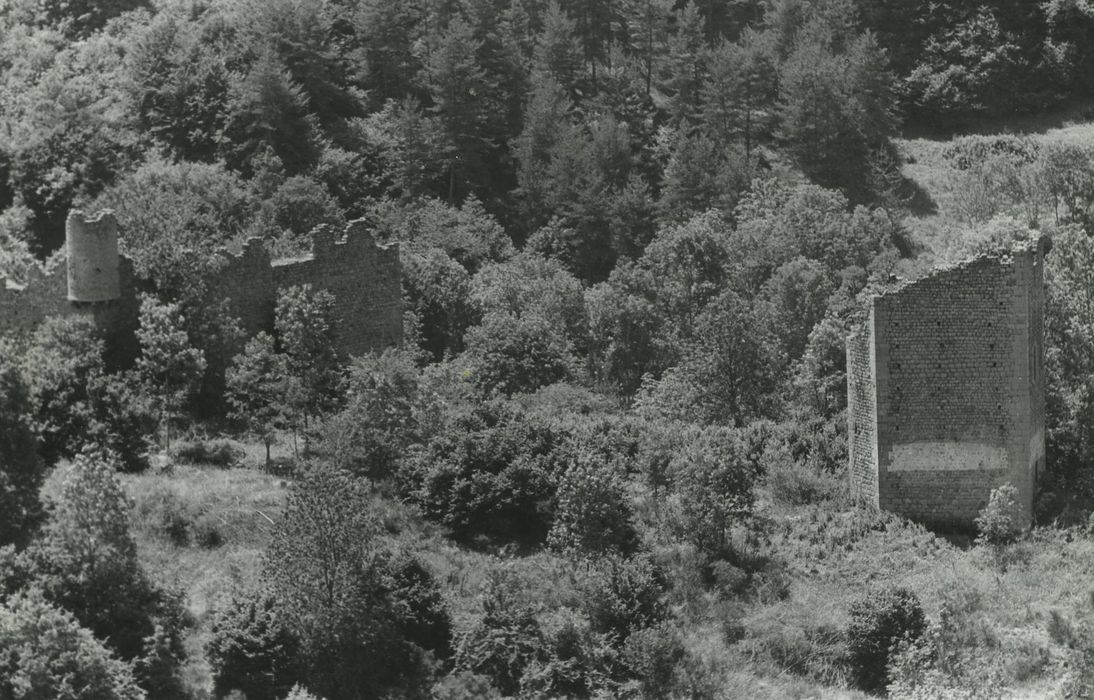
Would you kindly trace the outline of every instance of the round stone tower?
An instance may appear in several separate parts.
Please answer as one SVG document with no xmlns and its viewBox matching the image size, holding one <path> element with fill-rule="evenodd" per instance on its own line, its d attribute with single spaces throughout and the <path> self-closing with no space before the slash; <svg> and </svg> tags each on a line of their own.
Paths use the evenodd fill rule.
<svg viewBox="0 0 1094 700">
<path fill-rule="evenodd" d="M 104 210 L 91 217 L 86 217 L 80 209 L 69 212 L 66 223 L 67 271 L 68 299 L 75 302 L 101 302 L 120 298 L 119 259 L 116 218 L 111 210 Z"/>
</svg>

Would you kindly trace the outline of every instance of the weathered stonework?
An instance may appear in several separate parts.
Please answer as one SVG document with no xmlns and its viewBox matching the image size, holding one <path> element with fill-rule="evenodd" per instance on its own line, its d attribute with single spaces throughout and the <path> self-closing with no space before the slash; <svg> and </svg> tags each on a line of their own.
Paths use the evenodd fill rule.
<svg viewBox="0 0 1094 700">
<path fill-rule="evenodd" d="M 356 356 L 402 343 L 401 273 L 398 246 L 378 246 L 361 222 L 351 222 L 342 241 L 331 227 L 318 227 L 313 233 L 313 254 L 297 259 L 272 261 L 259 240 L 249 240 L 240 255 L 225 255 L 224 264 L 211 283 L 215 297 L 223 298 L 248 338 L 262 331 L 273 332 L 274 311 L 279 290 L 295 285 L 310 284 L 314 290 L 328 290 L 335 298 L 333 323 L 336 349 L 342 357 Z M 109 362 L 121 365 L 136 355 L 135 331 L 138 323 L 138 291 L 148 285 L 134 276 L 132 262 L 118 253 L 117 222 L 108 210 L 89 218 L 76 210 L 69 215 L 66 227 L 67 253 L 64 265 L 57 264 L 45 269 L 32 265 L 22 283 L 0 280 L 0 335 L 28 336 L 48 316 L 79 314 L 93 315 L 107 341 Z"/>
<path fill-rule="evenodd" d="M 1048 239 L 1040 239 L 1005 253 L 986 255 L 937 272 L 872 299 L 868 320 L 847 342 L 850 489 L 858 501 L 933 525 L 969 527 L 993 489 L 1008 482 L 1017 488 L 1026 519 L 1030 518 L 1037 476 L 1044 466 L 1043 269 Z"/>
<path fill-rule="evenodd" d="M 84 216 L 81 210 L 71 211 L 66 220 L 67 278 L 67 295 L 69 301 L 84 302 L 104 302 L 120 298 L 119 262 L 117 222 L 112 211 L 105 210 L 90 218 Z"/>
</svg>

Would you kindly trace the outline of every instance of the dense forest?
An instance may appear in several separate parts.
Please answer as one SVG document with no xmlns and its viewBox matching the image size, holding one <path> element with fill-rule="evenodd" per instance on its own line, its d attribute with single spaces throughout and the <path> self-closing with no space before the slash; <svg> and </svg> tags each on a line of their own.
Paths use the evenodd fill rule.
<svg viewBox="0 0 1094 700">
<path fill-rule="evenodd" d="M 123 249 L 150 287 L 142 297 L 136 362 L 123 363 L 87 318 L 50 318 L 29 338 L 0 339 L 0 698 L 620 698 L 1076 696 L 1094 684 L 1094 598 L 1083 563 L 1094 553 L 1094 237 L 1094 137 L 1080 125 L 1094 110 L 1094 10 L 1086 0 L 888 2 L 868 0 L 10 0 L 0 7 L 0 277 L 19 284 L 30 265 L 57 263 L 69 210 L 115 210 Z M 1047 468 L 1032 533 L 1017 527 L 1006 489 L 996 490 L 971 537 L 943 536 L 893 516 L 854 507 L 847 489 L 845 343 L 870 295 L 937 265 L 1043 233 L 1054 239 L 1046 274 Z M 209 283 L 228 251 L 257 236 L 276 258 L 306 253 L 314 226 L 359 220 L 401 250 L 405 344 L 344 363 L 332 351 L 329 294 L 295 287 L 277 299 L 275 332 L 246 340 Z"/>
</svg>

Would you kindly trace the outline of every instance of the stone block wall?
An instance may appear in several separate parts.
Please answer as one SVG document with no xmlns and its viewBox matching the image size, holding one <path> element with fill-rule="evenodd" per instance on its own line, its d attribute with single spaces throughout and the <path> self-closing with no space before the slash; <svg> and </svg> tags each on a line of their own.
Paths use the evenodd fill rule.
<svg viewBox="0 0 1094 700">
<path fill-rule="evenodd" d="M 362 222 L 353 222 L 348 227 L 343 241 L 336 240 L 333 228 L 321 227 L 313 231 L 313 254 L 306 258 L 274 262 L 272 267 L 273 287 L 277 290 L 309 284 L 316 290 L 327 290 L 334 298 L 334 341 L 336 349 L 342 357 L 357 355 L 400 344 L 402 339 L 401 267 L 397 245 L 378 246 Z"/>
<path fill-rule="evenodd" d="M 851 487 L 859 499 L 919 521 L 944 526 L 968 527 L 986 502 L 991 489 L 1008 482 L 1017 487 L 1028 518 L 1031 511 L 1036 474 L 1044 460 L 1043 301 L 1043 245 L 1039 240 L 1006 253 L 986 255 L 935 273 L 873 299 L 870 317 L 863 329 L 848 341 L 849 424 L 851 440 Z M 875 410 L 873 420 L 865 409 L 872 400 Z"/>
<path fill-rule="evenodd" d="M 246 338 L 263 331 L 273 332 L 277 290 L 304 284 L 331 292 L 335 299 L 333 322 L 336 348 L 343 357 L 358 355 L 402 343 L 401 269 L 397 245 L 378 246 L 360 221 L 350 225 L 341 241 L 335 230 L 324 226 L 313 232 L 313 254 L 298 259 L 272 261 L 259 240 L 248 241 L 240 255 L 224 255 L 223 265 L 210 283 L 213 298 L 226 300 L 228 312 L 238 319 Z M 90 219 L 75 211 L 69 218 L 67 237 L 71 246 L 64 262 L 55 261 L 48 268 L 30 267 L 23 282 L 0 280 L 0 335 L 27 337 L 48 317 L 78 314 L 93 316 L 107 343 L 108 364 L 123 367 L 138 355 L 135 333 L 139 317 L 139 291 L 147 285 L 135 275 L 130 259 L 117 254 L 117 237 L 113 215 L 105 211 Z"/>
<path fill-rule="evenodd" d="M 400 344 L 402 336 L 401 269 L 397 245 L 378 246 L 362 222 L 352 222 L 340 241 L 333 228 L 324 226 L 313 231 L 313 250 L 311 255 L 292 259 L 271 261 L 260 241 L 253 239 L 247 243 L 241 255 L 228 256 L 213 285 L 217 297 L 227 299 L 229 312 L 238 319 L 246 336 L 250 337 L 261 331 L 272 332 L 278 292 L 292 286 L 310 285 L 315 290 L 327 290 L 335 298 L 333 323 L 336 349 L 342 357 L 354 356 Z"/>
<path fill-rule="evenodd" d="M 67 281 L 67 292 L 69 301 L 86 302 L 102 302 L 118 299 L 121 295 L 119 276 L 118 223 L 111 210 L 102 210 L 92 217 L 86 217 L 81 210 L 72 210 L 66 219 Z"/>
<path fill-rule="evenodd" d="M 72 308 L 67 298 L 67 270 L 64 264 L 54 260 L 52 266 L 45 268 L 32 266 L 27 270 L 24 281 L 20 283 L 8 280 L 0 280 L 0 334 L 19 337 L 29 335 L 47 316 L 68 314 Z"/>
<path fill-rule="evenodd" d="M 847 342 L 848 410 L 849 429 L 848 433 L 849 471 L 852 492 L 862 504 L 878 507 L 878 478 L 876 449 L 876 388 L 873 378 L 873 336 L 870 332 L 859 331 L 849 337 Z"/>
</svg>

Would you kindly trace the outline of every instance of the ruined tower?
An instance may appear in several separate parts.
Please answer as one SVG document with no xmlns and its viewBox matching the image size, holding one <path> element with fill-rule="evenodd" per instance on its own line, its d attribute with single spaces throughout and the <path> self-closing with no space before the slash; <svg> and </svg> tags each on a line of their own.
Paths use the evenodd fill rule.
<svg viewBox="0 0 1094 700">
<path fill-rule="evenodd" d="M 1048 239 L 1037 239 L 1005 252 L 988 254 L 934 273 L 872 299 L 867 320 L 847 341 L 849 448 L 851 490 L 857 500 L 931 525 L 969 528 L 994 488 L 1008 482 L 1017 488 L 1026 519 L 1030 518 L 1037 476 L 1044 467 L 1043 266 Z"/>
<path fill-rule="evenodd" d="M 120 285 L 117 222 L 112 210 L 104 210 L 91 217 L 86 217 L 81 210 L 72 210 L 66 220 L 67 269 L 68 300 L 74 302 L 102 302 L 118 299 L 121 295 Z"/>
</svg>

